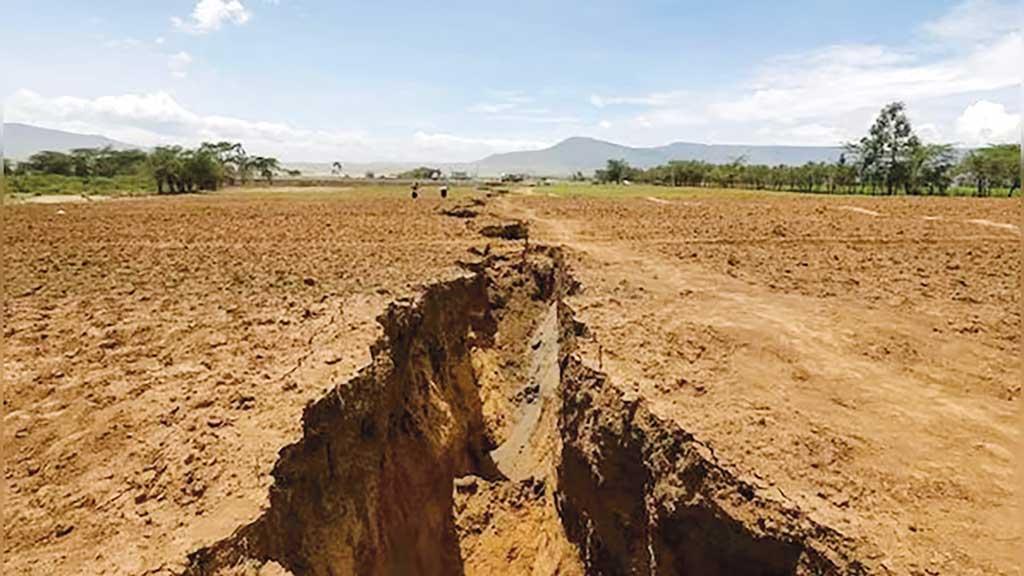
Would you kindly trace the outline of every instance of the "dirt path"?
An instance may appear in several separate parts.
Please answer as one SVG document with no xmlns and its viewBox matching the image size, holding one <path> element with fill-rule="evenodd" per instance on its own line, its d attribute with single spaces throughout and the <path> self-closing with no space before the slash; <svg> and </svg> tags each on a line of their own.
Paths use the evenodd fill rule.
<svg viewBox="0 0 1024 576">
<path fill-rule="evenodd" d="M 713 447 L 718 456 L 761 485 L 776 487 L 780 499 L 794 502 L 814 518 L 859 540 L 867 553 L 896 573 L 1019 574 L 1016 555 L 1022 542 L 1012 456 L 1019 443 L 1018 359 L 1004 350 L 937 330 L 948 321 L 942 314 L 912 315 L 850 298 L 821 298 L 783 293 L 645 250 L 644 244 L 587 240 L 581 232 L 584 222 L 540 217 L 521 202 L 506 198 L 498 208 L 506 216 L 530 221 L 531 240 L 563 245 L 572 251 L 574 272 L 584 286 L 584 294 L 573 301 L 581 319 L 593 330 L 595 342 L 583 350 L 624 388 L 650 399 L 654 412 L 674 420 Z"/>
</svg>

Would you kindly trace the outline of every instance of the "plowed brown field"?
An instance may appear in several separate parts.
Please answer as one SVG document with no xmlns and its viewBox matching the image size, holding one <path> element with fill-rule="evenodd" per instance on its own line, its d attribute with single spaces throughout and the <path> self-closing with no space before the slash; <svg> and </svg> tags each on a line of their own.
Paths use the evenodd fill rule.
<svg viewBox="0 0 1024 576">
<path fill-rule="evenodd" d="M 230 192 L 75 204 L 3 206 L 4 574 L 205 573 L 188 555 L 232 536 L 241 526 L 267 531 L 268 493 L 279 451 L 329 423 L 330 398 L 372 362 L 409 353 L 423 386 L 481 390 L 472 407 L 461 396 L 423 406 L 423 423 L 447 417 L 440 436 L 476 447 L 445 464 L 459 480 L 436 504 L 455 517 L 452 535 L 462 562 L 389 564 L 451 573 L 760 573 L 1020 574 L 1021 518 L 1015 451 L 1020 444 L 1020 247 L 1019 201 L 930 198 L 828 198 L 818 196 L 705 194 L 625 199 L 550 198 L 516 193 L 492 197 L 456 190 L 455 199 L 409 198 L 401 190 Z M 700 470 L 715 470 L 699 488 L 665 481 L 616 511 L 612 537 L 582 473 L 613 448 L 590 441 L 586 426 L 636 430 L 644 475 L 666 474 L 664 431 L 701 443 Z M 232 544 L 249 572 L 325 573 L 331 554 L 299 557 L 267 547 L 255 552 Z M 480 229 L 518 219 L 529 227 L 529 245 L 559 247 L 578 289 L 564 289 L 547 255 L 526 251 L 519 233 L 482 237 Z M 381 531 L 371 572 L 388 571 L 383 552 L 401 548 L 386 522 L 413 522 L 406 507 L 369 513 L 370 532 Z M 605 375 L 615 394 L 593 418 L 574 418 L 597 394 L 582 386 L 569 358 Z M 420 301 L 425 288 L 489 266 L 480 285 L 448 287 Z M 512 437 L 528 461 L 495 457 L 498 472 L 481 453 Z M 422 441 L 427 423 L 411 434 L 407 407 L 375 420 Z M 426 482 L 371 486 L 435 504 Z M 681 553 L 726 529 L 734 552 Z M 638 398 L 651 414 L 628 424 L 603 424 Z M 441 344 L 403 341 L 394 331 L 412 323 Z M 488 336 L 475 321 L 460 322 L 457 301 L 471 314 L 494 319 Z M 714 502 L 712 516 L 673 515 L 695 502 Z M 413 308 L 392 314 L 386 331 L 375 320 L 392 303 Z M 377 443 L 381 426 L 353 423 Z M 733 488 L 747 503 L 716 502 Z M 298 459 L 319 445 L 309 439 L 291 455 Z M 328 445 L 326 475 L 340 469 Z"/>
</svg>

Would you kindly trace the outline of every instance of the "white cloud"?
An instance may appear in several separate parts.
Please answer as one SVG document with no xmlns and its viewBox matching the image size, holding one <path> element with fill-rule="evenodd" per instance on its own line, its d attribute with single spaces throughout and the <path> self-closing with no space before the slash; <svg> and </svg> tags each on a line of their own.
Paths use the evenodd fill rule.
<svg viewBox="0 0 1024 576">
<path fill-rule="evenodd" d="M 1009 143 L 1018 141 L 1021 128 L 1021 114 L 1008 113 L 1004 105 L 984 100 L 980 100 L 968 106 L 956 120 L 956 132 L 965 144 L 978 146 L 993 143 Z"/>
<path fill-rule="evenodd" d="M 613 124 L 609 121 L 605 120 L 603 120 L 599 122 L 598 126 L 601 128 L 606 130 L 612 128 Z"/>
<path fill-rule="evenodd" d="M 1022 22 L 1022 7 L 1020 3 L 989 0 L 967 0 L 956 7 L 942 17 L 923 26 L 925 32 L 941 40 L 964 41 L 969 42 L 984 41 L 993 37 L 1019 30 Z"/>
<path fill-rule="evenodd" d="M 578 124 L 584 121 L 577 116 L 563 115 L 556 115 L 547 109 L 529 109 L 516 112 L 496 115 L 492 117 L 495 120 L 510 122 L 529 124 L 547 124 L 551 125 L 564 124 Z"/>
<path fill-rule="evenodd" d="M 193 61 L 192 57 L 187 52 L 181 51 L 168 57 L 168 67 L 172 75 L 177 78 L 185 78 L 187 75 L 189 67 Z"/>
<path fill-rule="evenodd" d="M 522 110 L 522 106 L 534 103 L 534 98 L 520 91 L 508 91 L 490 90 L 488 101 L 477 103 L 470 107 L 471 112 L 486 114 L 498 114 L 514 110 Z"/>
<path fill-rule="evenodd" d="M 919 124 L 914 127 L 917 134 L 925 143 L 941 143 L 945 142 L 942 130 L 934 123 L 929 122 L 927 123 Z"/>
<path fill-rule="evenodd" d="M 164 37 L 160 36 L 162 37 L 157 37 L 154 42 L 158 45 L 163 45 L 165 42 L 166 41 Z"/>
<path fill-rule="evenodd" d="M 528 106 L 535 102 L 535 98 L 520 91 L 502 91 L 490 90 L 488 101 L 476 103 L 469 108 L 470 112 L 485 115 L 494 120 L 531 124 L 573 124 L 580 123 L 581 119 L 575 116 L 558 115 L 548 107 Z"/>
<path fill-rule="evenodd" d="M 425 158 L 435 158 L 439 155 L 455 155 L 469 159 L 477 159 L 488 154 L 519 150 L 538 149 L 546 147 L 548 143 L 532 140 L 481 138 L 466 137 L 443 133 L 428 133 L 420 131 L 415 133 L 414 138 L 419 154 L 426 154 Z"/>
<path fill-rule="evenodd" d="M 528 139 L 476 138 L 444 133 L 416 132 L 404 138 L 370 137 L 359 131 L 311 130 L 279 122 L 251 120 L 227 116 L 198 114 L 182 106 L 167 92 L 107 96 L 91 99 L 72 97 L 49 98 L 28 90 L 19 90 L 6 103 L 7 120 L 78 132 L 99 133 L 119 140 L 146 146 L 175 144 L 195 145 L 203 141 L 242 141 L 250 151 L 276 155 L 284 159 L 329 160 L 340 158 L 353 161 L 426 159 L 436 161 L 471 161 L 491 153 L 543 147 L 549 143 Z"/>
<path fill-rule="evenodd" d="M 675 105 L 682 103 L 689 94 L 689 91 L 679 90 L 662 92 L 654 92 L 649 94 L 638 96 L 611 96 L 591 95 L 589 99 L 590 103 L 597 108 L 601 108 L 618 105 L 627 105 L 657 107 L 661 107 Z"/>
<path fill-rule="evenodd" d="M 666 127 L 693 126 L 703 125 L 708 123 L 708 118 L 706 114 L 699 110 L 688 108 L 664 108 L 662 109 L 655 109 L 644 114 L 639 115 L 634 119 L 636 124 L 642 127 L 653 127 L 657 126 Z"/>
<path fill-rule="evenodd" d="M 494 103 L 482 102 L 471 106 L 469 110 L 472 112 L 487 114 L 497 114 L 514 108 L 516 105 L 509 103 Z"/>
<path fill-rule="evenodd" d="M 203 34 L 218 30 L 226 23 L 233 23 L 237 25 L 244 25 L 251 17 L 251 12 L 244 6 L 240 0 L 198 0 L 188 20 L 177 17 L 170 18 L 175 27 L 187 32 L 195 34 Z"/>
<path fill-rule="evenodd" d="M 940 43 L 936 45 L 917 46 L 914 50 L 875 45 L 840 45 L 772 60 L 759 71 L 745 94 L 724 98 L 710 105 L 708 110 L 724 121 L 797 122 L 820 118 L 835 117 L 866 109 L 874 110 L 893 100 L 920 101 L 995 90 L 1020 85 L 1020 57 L 1024 50 L 1024 36 L 1020 31 L 1019 7 L 990 0 L 967 0 L 941 18 L 922 27 L 928 35 Z M 970 45 L 959 45 L 952 40 L 971 40 Z M 941 56 L 924 58 L 938 51 Z"/>
<path fill-rule="evenodd" d="M 808 124 L 797 125 L 788 130 L 788 134 L 796 138 L 795 140 L 803 142 L 813 142 L 823 145 L 833 145 L 841 140 L 842 136 L 836 127 L 813 122 Z"/>
<path fill-rule="evenodd" d="M 936 21 L 925 23 L 914 42 L 906 45 L 852 44 L 836 45 L 766 60 L 743 84 L 702 91 L 675 90 L 623 96 L 592 95 L 588 101 L 597 108 L 625 105 L 644 108 L 634 116 L 632 125 L 651 137 L 678 138 L 683 127 L 687 137 L 716 141 L 806 144 L 834 144 L 860 136 L 879 108 L 895 100 L 906 101 L 921 137 L 934 142 L 953 134 L 955 114 L 969 101 L 985 98 L 1000 100 L 994 93 L 1020 87 L 1020 61 L 1024 50 L 1024 35 L 1020 30 L 1020 2 L 1013 4 L 991 0 L 967 0 Z M 1006 105 L 1015 108 L 1018 103 L 1007 101 Z"/>
<path fill-rule="evenodd" d="M 780 120 L 791 121 L 846 113 L 865 108 L 878 108 L 890 101 L 937 98 L 973 92 L 993 90 L 1019 84 L 1020 78 L 1007 71 L 1018 69 L 1024 45 L 1021 34 L 1013 33 L 962 55 L 926 63 L 909 56 L 876 47 L 832 47 L 819 52 L 784 59 L 762 70 L 749 93 L 713 104 L 709 110 L 721 119 L 736 121 Z"/>
</svg>

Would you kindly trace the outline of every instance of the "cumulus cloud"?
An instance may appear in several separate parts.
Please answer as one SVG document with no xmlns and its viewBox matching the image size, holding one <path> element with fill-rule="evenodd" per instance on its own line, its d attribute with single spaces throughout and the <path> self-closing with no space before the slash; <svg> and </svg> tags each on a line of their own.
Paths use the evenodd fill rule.
<svg viewBox="0 0 1024 576">
<path fill-rule="evenodd" d="M 935 21 L 922 24 L 917 40 L 907 45 L 853 44 L 835 45 L 769 59 L 755 69 L 750 78 L 741 84 L 712 91 L 668 91 L 636 96 L 590 96 L 590 103 L 600 109 L 621 104 L 646 108 L 634 117 L 634 125 L 652 134 L 658 129 L 667 134 L 680 127 L 702 127 L 699 132 L 708 137 L 738 138 L 801 144 L 835 144 L 860 135 L 877 110 L 896 99 L 907 102 L 922 137 L 932 142 L 953 134 L 955 113 L 951 112 L 951 103 L 980 98 L 1000 99 L 992 94 L 1020 86 L 1020 59 L 1024 49 L 1024 35 L 1019 29 L 1021 4 L 986 0 L 966 0 Z M 964 140 L 979 138 L 973 127 L 982 120 L 973 119 L 956 131 Z M 1003 118 L 989 110 L 986 121 Z"/>
<path fill-rule="evenodd" d="M 189 33 L 202 34 L 218 30 L 226 23 L 232 23 L 238 25 L 244 25 L 251 17 L 251 12 L 244 6 L 240 0 L 198 0 L 187 20 L 173 16 L 171 20 L 175 27 Z"/>
<path fill-rule="evenodd" d="M 942 130 L 934 123 L 929 122 L 927 123 L 919 124 L 915 126 L 915 130 L 918 136 L 926 143 L 942 143 L 946 141 Z"/>
<path fill-rule="evenodd" d="M 965 144 L 978 146 L 993 143 L 1009 143 L 1018 141 L 1021 128 L 1021 114 L 1007 112 L 1004 105 L 984 100 L 980 100 L 968 106 L 956 120 L 956 132 Z"/>
<path fill-rule="evenodd" d="M 327 160 L 342 158 L 350 161 L 428 159 L 436 161 L 471 161 L 491 153 L 542 147 L 547 143 L 525 139 L 476 138 L 444 133 L 416 132 L 404 138 L 371 137 L 360 131 L 312 130 L 280 122 L 253 120 L 228 116 L 199 114 L 184 107 L 169 93 L 161 91 L 145 94 L 126 94 L 89 99 L 73 97 L 47 97 L 28 90 L 19 90 L 7 101 L 7 120 L 78 132 L 99 133 L 120 140 L 145 146 L 174 144 L 195 145 L 203 141 L 242 141 L 252 152 L 272 154 L 288 159 Z"/>
<path fill-rule="evenodd" d="M 1018 84 L 1020 79 L 1007 71 L 1017 69 L 1024 44 L 1021 33 L 1012 33 L 965 54 L 929 62 L 921 62 L 915 57 L 874 46 L 855 46 L 833 47 L 814 53 L 782 59 L 763 69 L 758 75 L 749 93 L 713 104 L 709 110 L 721 119 L 738 121 L 765 120 L 791 121 L 845 113 L 864 108 L 877 108 L 890 101 L 935 98 L 974 92 L 994 90 Z"/>
<path fill-rule="evenodd" d="M 189 67 L 194 59 L 186 52 L 182 51 L 168 57 L 168 67 L 172 75 L 177 78 L 185 78 L 187 75 Z"/>
<path fill-rule="evenodd" d="M 339 142 L 360 139 L 356 134 L 320 132 L 295 128 L 284 123 L 248 120 L 226 116 L 197 114 L 180 105 L 170 93 L 161 91 L 145 94 L 128 94 L 87 99 L 68 96 L 49 98 L 28 90 L 19 90 L 7 101 L 7 118 L 60 129 L 81 130 L 84 126 L 90 131 L 118 137 L 127 136 L 135 143 L 149 146 L 170 143 L 196 143 L 206 139 L 250 140 L 268 143 L 314 137 L 323 142 Z"/>
</svg>

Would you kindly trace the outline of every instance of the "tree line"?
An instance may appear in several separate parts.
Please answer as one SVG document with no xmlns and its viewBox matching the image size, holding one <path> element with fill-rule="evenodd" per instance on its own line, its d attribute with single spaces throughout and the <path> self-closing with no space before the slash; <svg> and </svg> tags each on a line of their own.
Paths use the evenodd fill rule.
<svg viewBox="0 0 1024 576">
<path fill-rule="evenodd" d="M 676 161 L 646 169 L 633 167 L 623 160 L 609 160 L 605 168 L 595 172 L 595 181 L 603 183 L 637 182 L 671 186 L 738 188 L 804 192 L 896 194 L 948 194 L 954 185 L 969 185 L 977 196 L 989 196 L 994 189 L 1008 190 L 1011 195 L 1021 187 L 1021 148 L 1019 144 L 993 145 L 961 154 L 949 144 L 923 144 L 913 131 L 903 104 L 897 102 L 884 107 L 868 134 L 859 141 L 846 144 L 837 162 L 810 162 L 800 166 L 748 164 L 743 157 L 727 164 L 716 164 L 700 161 Z"/>
<path fill-rule="evenodd" d="M 110 147 L 73 149 L 68 152 L 41 151 L 16 164 L 4 159 L 3 171 L 13 177 L 48 175 L 79 179 L 88 185 L 89 180 L 122 177 L 137 177 L 149 179 L 158 194 L 193 192 L 199 190 L 215 190 L 227 185 L 245 184 L 259 179 L 272 185 L 274 177 L 280 174 L 299 176 L 299 171 L 283 169 L 276 158 L 248 154 L 240 143 L 226 142 L 205 142 L 195 149 L 178 146 L 160 146 L 149 152 L 138 150 L 118 150 Z"/>
</svg>

